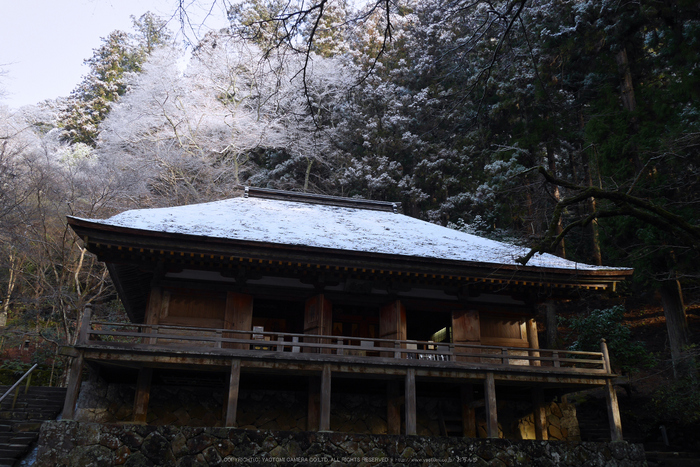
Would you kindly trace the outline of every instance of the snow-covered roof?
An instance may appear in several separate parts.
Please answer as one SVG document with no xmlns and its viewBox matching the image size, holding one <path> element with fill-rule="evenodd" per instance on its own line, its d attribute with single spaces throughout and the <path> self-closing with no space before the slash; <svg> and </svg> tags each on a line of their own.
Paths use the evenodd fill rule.
<svg viewBox="0 0 700 467">
<path fill-rule="evenodd" d="M 374 254 L 385 254 L 493 264 L 497 265 L 520 266 L 515 260 L 529 251 L 525 248 L 483 238 L 427 222 L 404 215 L 391 212 L 283 200 L 239 197 L 215 202 L 166 208 L 130 210 L 104 220 L 85 220 L 93 223 L 146 231 L 201 236 L 223 239 L 338 250 L 346 250 Z M 570 261 L 548 254 L 534 256 L 526 266 L 533 267 L 586 271 L 620 270 L 616 268 L 594 266 Z"/>
</svg>

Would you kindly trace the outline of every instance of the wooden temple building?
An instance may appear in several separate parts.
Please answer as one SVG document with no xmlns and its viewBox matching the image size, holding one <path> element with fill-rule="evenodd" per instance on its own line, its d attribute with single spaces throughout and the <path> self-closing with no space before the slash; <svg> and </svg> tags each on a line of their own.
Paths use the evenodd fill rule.
<svg viewBox="0 0 700 467">
<path fill-rule="evenodd" d="M 130 384 L 134 394 L 129 416 L 132 422 L 147 423 L 155 390 L 183 378 L 219 382 L 223 396 L 217 422 L 222 426 L 241 426 L 241 394 L 268 390 L 296 392 L 296 409 L 305 411 L 305 431 L 331 431 L 333 402 L 344 394 L 371 395 L 389 434 L 417 434 L 417 401 L 431 398 L 456 400 L 461 423 L 460 436 L 478 437 L 478 418 L 485 419 L 486 437 L 499 437 L 499 413 L 507 400 L 526 405 L 534 418 L 536 439 L 547 439 L 545 404 L 566 393 L 598 387 L 606 389 L 612 440 L 621 440 L 621 429 L 609 358 L 603 342 L 600 352 L 577 352 L 539 348 L 537 309 L 543 302 L 576 298 L 582 290 L 611 291 L 633 271 L 585 265 L 549 255 L 535 256 L 525 267 L 515 262 L 525 249 L 470 235 L 399 214 L 397 204 L 250 188 L 242 197 L 198 205 L 128 211 L 105 220 L 69 218 L 69 223 L 89 251 L 105 262 L 131 322 L 95 321 L 86 311 L 77 344 L 70 350 L 74 357 L 63 418 L 74 419 L 84 368 L 108 381 Z"/>
</svg>

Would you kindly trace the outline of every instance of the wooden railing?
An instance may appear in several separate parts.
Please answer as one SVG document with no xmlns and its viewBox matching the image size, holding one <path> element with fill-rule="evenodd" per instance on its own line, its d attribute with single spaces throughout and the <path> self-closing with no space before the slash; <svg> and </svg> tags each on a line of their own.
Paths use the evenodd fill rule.
<svg viewBox="0 0 700 467">
<path fill-rule="evenodd" d="M 293 357 L 293 354 L 324 354 L 331 358 L 358 359 L 386 358 L 432 362 L 438 366 L 443 362 L 456 362 L 494 365 L 501 367 L 549 367 L 549 371 L 555 368 L 564 371 L 610 374 L 610 367 L 606 360 L 607 349 L 603 343 L 602 352 L 590 352 L 525 348 L 410 340 L 399 340 L 306 334 L 218 329 L 168 325 L 122 324 L 95 321 L 83 324 L 78 344 L 143 349 L 155 345 L 183 349 L 215 349 L 245 351 L 261 356 L 260 352 L 273 352 Z"/>
</svg>

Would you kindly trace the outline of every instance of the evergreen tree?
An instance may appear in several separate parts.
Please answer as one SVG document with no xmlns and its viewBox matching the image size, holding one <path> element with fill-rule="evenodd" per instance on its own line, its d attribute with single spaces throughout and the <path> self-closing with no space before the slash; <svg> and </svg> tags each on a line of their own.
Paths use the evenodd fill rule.
<svg viewBox="0 0 700 467">
<path fill-rule="evenodd" d="M 110 111 L 111 107 L 127 90 L 127 74 L 139 72 L 146 57 L 159 45 L 166 43 L 170 36 L 165 27 L 165 23 L 150 13 L 146 13 L 138 19 L 132 18 L 137 33 L 129 35 L 121 31 L 113 31 L 108 37 L 103 39 L 103 44 L 93 51 L 93 56 L 84 62 L 91 69 L 81 83 L 72 93 L 68 103 L 63 110 L 60 120 L 63 128 L 63 138 L 68 141 L 95 146 L 98 133 L 98 127 Z"/>
</svg>

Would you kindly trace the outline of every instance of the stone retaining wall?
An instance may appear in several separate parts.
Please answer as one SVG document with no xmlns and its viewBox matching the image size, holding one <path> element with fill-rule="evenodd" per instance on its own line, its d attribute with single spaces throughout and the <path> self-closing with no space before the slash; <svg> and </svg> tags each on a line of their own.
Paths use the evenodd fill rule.
<svg viewBox="0 0 700 467">
<path fill-rule="evenodd" d="M 36 467 L 101 467 L 123 465 L 127 467 L 185 466 L 329 466 L 333 467 L 387 465 L 402 466 L 459 466 L 464 465 L 487 466 L 646 466 L 643 447 L 622 442 L 610 443 L 493 440 L 435 437 L 270 431 L 260 431 L 226 428 L 208 428 L 132 425 L 106 425 L 68 421 L 54 421 L 44 423 L 41 430 Z"/>
</svg>

